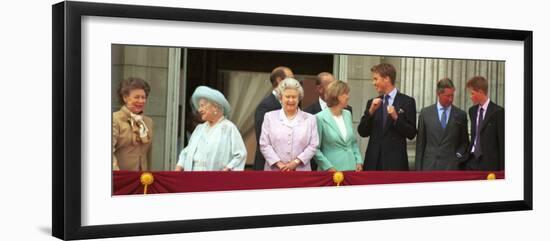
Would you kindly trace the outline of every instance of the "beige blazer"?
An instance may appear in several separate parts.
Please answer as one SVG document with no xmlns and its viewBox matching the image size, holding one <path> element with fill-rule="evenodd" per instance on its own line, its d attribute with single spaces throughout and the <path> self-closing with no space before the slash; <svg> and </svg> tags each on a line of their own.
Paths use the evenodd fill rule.
<svg viewBox="0 0 550 241">
<path fill-rule="evenodd" d="M 118 111 L 113 113 L 112 126 L 112 162 L 113 170 L 128 170 L 133 171 L 148 170 L 151 158 L 151 148 L 153 133 L 153 122 L 151 118 L 143 115 L 143 119 L 148 128 L 148 135 L 152 139 L 147 143 L 136 142 L 134 139 L 137 134 L 132 129 L 130 122 L 130 111 L 124 106 Z"/>
</svg>

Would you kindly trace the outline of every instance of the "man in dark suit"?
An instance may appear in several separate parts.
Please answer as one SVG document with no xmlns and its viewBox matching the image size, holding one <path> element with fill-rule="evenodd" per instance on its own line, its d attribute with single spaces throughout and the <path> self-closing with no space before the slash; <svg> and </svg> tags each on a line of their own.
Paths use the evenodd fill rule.
<svg viewBox="0 0 550 241">
<path fill-rule="evenodd" d="M 314 115 L 327 108 L 327 105 L 325 101 L 325 97 L 324 94 L 327 88 L 328 84 L 335 80 L 334 76 L 330 73 L 326 72 L 322 72 L 317 75 L 316 82 L 316 86 L 319 96 L 318 100 L 304 109 L 305 112 L 309 113 Z M 345 109 L 350 110 L 348 111 L 352 112 L 352 107 L 348 105 Z"/>
<path fill-rule="evenodd" d="M 474 170 L 495 171 L 504 170 L 504 131 L 505 121 L 504 108 L 497 105 L 488 98 L 488 80 L 481 76 L 476 76 L 467 81 L 466 86 L 470 93 L 471 99 L 474 104 L 469 110 L 469 114 L 471 122 L 471 138 L 469 150 L 470 155 L 465 165 L 465 170 Z"/>
<path fill-rule="evenodd" d="M 429 106 L 422 109 L 419 117 L 418 126 L 418 132 L 416 140 L 416 151 L 415 162 L 416 170 L 420 171 L 439 170 L 459 170 L 459 164 L 463 161 L 462 157 L 466 155 L 468 144 L 467 116 L 465 112 L 452 104 L 453 103 L 455 88 L 453 82 L 448 78 L 444 78 L 438 81 L 436 92 L 438 98 L 437 103 Z"/>
<path fill-rule="evenodd" d="M 369 100 L 358 128 L 359 135 L 363 137 L 370 137 L 365 155 L 364 170 L 396 170 L 405 171 L 409 170 L 408 163 L 406 138 L 413 139 L 416 134 L 416 106 L 414 98 L 408 96 L 399 92 L 395 87 L 396 70 L 392 64 L 382 63 L 372 67 L 371 69 L 373 80 L 373 84 L 380 96 Z"/>
<path fill-rule="evenodd" d="M 317 75 L 316 81 L 316 85 L 319 96 L 318 100 L 306 108 L 305 107 L 304 111 L 313 115 L 317 114 L 323 110 L 328 107 L 325 101 L 325 93 L 328 85 L 335 80 L 334 76 L 330 73 L 326 72 L 322 72 Z M 310 162 L 312 170 L 317 170 L 317 162 L 313 157 Z M 352 112 L 352 107 L 348 105 L 345 109 L 346 109 Z"/>
<path fill-rule="evenodd" d="M 277 94 L 275 90 L 278 86 L 281 81 L 289 77 L 293 78 L 294 75 L 290 68 L 283 66 L 279 66 L 273 70 L 270 76 L 270 81 L 272 85 L 272 92 L 268 95 L 262 99 L 262 100 L 256 108 L 254 117 L 256 137 L 256 150 L 254 166 L 254 170 L 264 170 L 265 159 L 260 151 L 259 144 L 259 138 L 261 135 L 261 131 L 265 113 L 275 110 L 280 109 L 281 105 Z"/>
</svg>

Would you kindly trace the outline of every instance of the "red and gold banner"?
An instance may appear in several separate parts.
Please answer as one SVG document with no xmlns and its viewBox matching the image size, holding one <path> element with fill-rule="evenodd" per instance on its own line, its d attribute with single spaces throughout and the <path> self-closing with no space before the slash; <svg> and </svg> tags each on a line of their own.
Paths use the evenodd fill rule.
<svg viewBox="0 0 550 241">
<path fill-rule="evenodd" d="M 175 172 L 171 171 L 151 172 L 113 171 L 113 195 L 144 194 L 191 192 L 239 190 L 286 188 L 336 186 L 407 183 L 451 181 L 504 179 L 504 172 L 466 171 L 442 171 L 420 172 L 387 171 L 339 172 L 274 172 L 254 171 L 232 172 Z"/>
</svg>

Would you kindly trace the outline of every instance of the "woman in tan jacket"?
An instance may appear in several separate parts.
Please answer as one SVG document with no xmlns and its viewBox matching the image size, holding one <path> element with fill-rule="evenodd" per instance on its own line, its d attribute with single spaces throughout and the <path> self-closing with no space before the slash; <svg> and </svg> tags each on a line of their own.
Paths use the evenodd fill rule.
<svg viewBox="0 0 550 241">
<path fill-rule="evenodd" d="M 120 100 L 123 105 L 119 111 L 113 113 L 112 126 L 112 166 L 113 170 L 126 170 L 133 171 L 148 170 L 149 163 L 151 155 L 151 146 L 153 134 L 153 122 L 151 118 L 144 115 L 143 113 L 150 88 L 147 82 L 139 78 L 130 78 L 121 81 L 118 93 Z"/>
</svg>

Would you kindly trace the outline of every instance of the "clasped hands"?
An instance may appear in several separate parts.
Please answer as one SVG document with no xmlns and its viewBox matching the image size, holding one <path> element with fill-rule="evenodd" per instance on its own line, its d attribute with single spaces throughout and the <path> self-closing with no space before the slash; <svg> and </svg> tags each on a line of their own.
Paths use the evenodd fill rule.
<svg viewBox="0 0 550 241">
<path fill-rule="evenodd" d="M 282 171 L 294 171 L 301 162 L 299 159 L 295 159 L 289 162 L 278 161 L 276 164 L 277 167 Z"/>
</svg>

